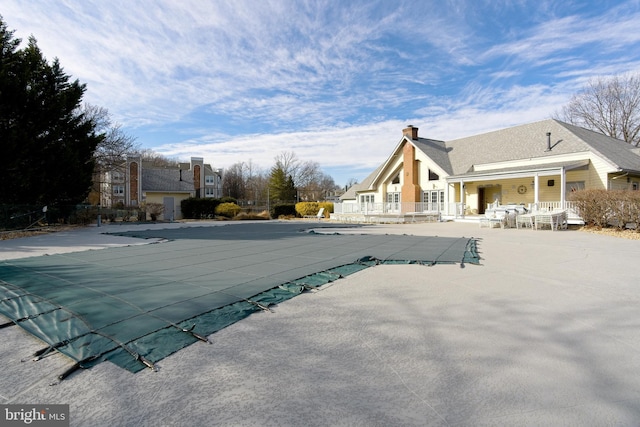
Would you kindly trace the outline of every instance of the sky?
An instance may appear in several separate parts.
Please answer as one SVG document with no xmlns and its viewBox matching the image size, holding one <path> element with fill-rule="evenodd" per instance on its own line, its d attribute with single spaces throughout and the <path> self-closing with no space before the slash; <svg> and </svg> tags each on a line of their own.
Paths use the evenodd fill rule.
<svg viewBox="0 0 640 427">
<path fill-rule="evenodd" d="M 449 140 L 553 117 L 591 78 L 640 72 L 640 0 L 547 1 L 507 0 L 327 0 L 2 0 L 0 14 L 11 31 L 25 42 L 32 35 L 48 61 L 58 58 L 65 72 L 86 85 L 85 102 L 108 109 L 114 121 L 141 146 L 178 160 L 201 157 L 215 168 L 225 168 L 239 162 L 251 162 L 254 168 L 270 169 L 281 153 L 294 153 L 300 161 L 314 161 L 341 186 L 352 180 L 361 181 L 391 154 L 407 125 L 418 126 L 420 137 Z"/>
</svg>

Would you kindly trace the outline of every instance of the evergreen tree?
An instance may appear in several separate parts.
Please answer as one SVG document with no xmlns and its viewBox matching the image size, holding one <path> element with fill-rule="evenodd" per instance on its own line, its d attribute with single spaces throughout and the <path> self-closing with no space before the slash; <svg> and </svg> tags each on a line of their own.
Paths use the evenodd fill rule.
<svg viewBox="0 0 640 427">
<path fill-rule="evenodd" d="M 15 39 L 0 16 L 0 143 L 2 150 L 0 161 L 0 199 L 3 203 L 26 204 L 72 204 L 82 201 L 90 190 L 94 165 L 93 156 L 96 147 L 105 135 L 96 134 L 95 123 L 84 115 L 80 107 L 85 88 L 78 80 L 71 82 L 56 59 L 49 65 L 37 46 L 36 41 L 32 36 L 24 49 L 18 49 L 21 39 Z"/>
<path fill-rule="evenodd" d="M 296 190 L 293 179 L 291 175 L 287 176 L 282 168 L 277 165 L 272 168 L 269 181 L 270 199 L 277 201 L 285 201 L 290 202 L 295 200 L 296 196 Z"/>
</svg>

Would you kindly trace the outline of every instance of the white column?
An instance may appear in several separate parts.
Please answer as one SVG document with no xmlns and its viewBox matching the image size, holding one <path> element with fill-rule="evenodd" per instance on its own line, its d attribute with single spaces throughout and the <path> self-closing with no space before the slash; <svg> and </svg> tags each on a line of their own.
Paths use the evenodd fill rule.
<svg viewBox="0 0 640 427">
<path fill-rule="evenodd" d="M 461 206 L 460 204 L 461 209 L 460 216 L 463 217 L 464 217 L 465 211 L 464 207 L 465 199 L 464 182 L 462 179 L 460 182 L 460 200 Z"/>
<path fill-rule="evenodd" d="M 538 174 L 535 174 L 534 177 L 534 203 L 537 205 L 539 202 L 539 178 Z"/>
<path fill-rule="evenodd" d="M 560 172 L 561 182 L 560 189 L 561 193 L 560 197 L 561 205 L 561 209 L 565 209 L 566 207 L 566 202 L 565 198 L 566 192 L 566 172 L 565 167 L 562 167 Z"/>
</svg>

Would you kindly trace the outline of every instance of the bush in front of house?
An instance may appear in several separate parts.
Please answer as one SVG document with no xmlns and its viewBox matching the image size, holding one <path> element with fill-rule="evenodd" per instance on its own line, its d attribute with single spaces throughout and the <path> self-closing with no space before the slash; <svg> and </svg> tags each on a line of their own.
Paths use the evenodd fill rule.
<svg viewBox="0 0 640 427">
<path fill-rule="evenodd" d="M 587 226 L 602 228 L 613 226 L 622 229 L 626 228 L 629 223 L 635 226 L 636 231 L 640 232 L 640 200 L 640 192 L 636 191 L 622 190 L 612 190 L 590 189 L 575 192 L 570 195 L 569 200 L 574 202 L 577 213 L 584 221 Z"/>
<path fill-rule="evenodd" d="M 215 210 L 215 214 L 221 216 L 228 218 L 232 218 L 239 214 L 241 210 L 241 207 L 234 203 L 226 202 L 228 203 L 222 203 L 217 206 Z"/>
<path fill-rule="evenodd" d="M 157 221 L 158 216 L 160 216 L 164 211 L 164 205 L 160 203 L 146 203 L 144 206 L 144 210 L 148 213 L 151 219 L 151 221 Z"/>
</svg>

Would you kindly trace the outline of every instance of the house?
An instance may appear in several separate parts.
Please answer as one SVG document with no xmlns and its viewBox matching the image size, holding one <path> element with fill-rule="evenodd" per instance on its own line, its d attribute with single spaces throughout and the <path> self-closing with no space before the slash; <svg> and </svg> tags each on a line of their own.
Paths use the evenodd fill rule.
<svg viewBox="0 0 640 427">
<path fill-rule="evenodd" d="M 154 203 L 163 204 L 164 210 L 159 219 L 169 220 L 182 219 L 180 202 L 190 197 L 205 197 L 218 198 L 222 197 L 222 169 L 213 169 L 210 164 L 205 164 L 202 157 L 192 157 L 189 163 L 179 163 L 174 166 L 155 166 L 142 160 L 140 156 L 129 156 L 121 169 L 106 172 L 102 192 L 101 203 L 103 207 L 138 207 L 144 204 Z"/>
<path fill-rule="evenodd" d="M 363 215 L 397 215 L 405 218 L 418 212 L 431 212 L 443 217 L 458 217 L 481 214 L 492 204 L 517 204 L 535 208 L 570 208 L 569 193 L 582 189 L 628 189 L 637 190 L 640 182 L 640 149 L 623 141 L 553 119 L 549 119 L 455 140 L 444 141 L 418 137 L 418 127 L 408 126 L 388 158 L 361 183 L 353 186 L 341 198 L 341 203 L 334 206 L 335 216 Z"/>
</svg>

